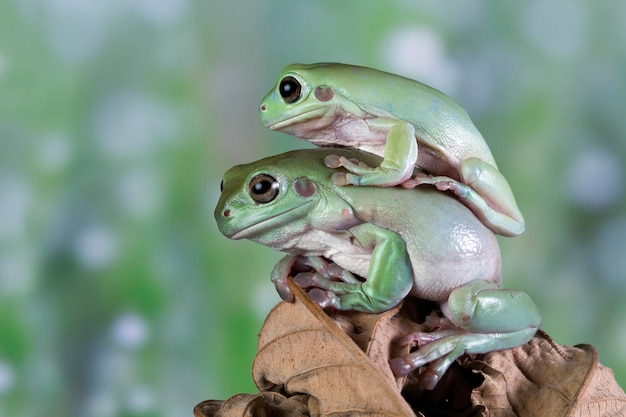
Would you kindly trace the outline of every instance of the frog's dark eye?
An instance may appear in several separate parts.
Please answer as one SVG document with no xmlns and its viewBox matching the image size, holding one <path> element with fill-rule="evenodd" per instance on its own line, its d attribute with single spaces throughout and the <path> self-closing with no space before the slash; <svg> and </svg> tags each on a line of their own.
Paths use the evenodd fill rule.
<svg viewBox="0 0 626 417">
<path fill-rule="evenodd" d="M 271 202 L 278 196 L 279 190 L 279 184 L 277 180 L 266 174 L 261 174 L 254 177 L 249 184 L 249 193 L 253 200 L 259 203 L 263 204 Z"/>
<path fill-rule="evenodd" d="M 302 89 L 301 85 L 294 77 L 288 76 L 281 80 L 279 87 L 279 92 L 281 96 L 286 103 L 294 103 L 300 98 Z"/>
</svg>

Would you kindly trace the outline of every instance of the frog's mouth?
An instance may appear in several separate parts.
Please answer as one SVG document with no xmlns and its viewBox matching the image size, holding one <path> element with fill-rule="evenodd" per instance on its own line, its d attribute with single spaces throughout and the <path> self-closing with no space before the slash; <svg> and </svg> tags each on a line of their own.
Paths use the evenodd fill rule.
<svg viewBox="0 0 626 417">
<path fill-rule="evenodd" d="M 314 104 L 307 107 L 306 111 L 302 111 L 290 116 L 289 115 L 277 121 L 271 120 L 265 120 L 264 124 L 271 130 L 279 130 L 288 133 L 294 130 L 302 129 L 306 131 L 311 130 L 313 131 L 327 127 L 337 120 L 339 116 L 337 106 L 326 106 Z M 300 111 L 304 108 L 300 106 Z"/>
<path fill-rule="evenodd" d="M 308 121 L 315 118 L 315 114 L 311 115 L 311 113 L 316 113 L 318 109 L 316 108 L 307 111 L 278 121 L 267 125 L 268 128 L 272 130 L 280 130 L 284 128 Z"/>
<path fill-rule="evenodd" d="M 303 113 L 298 113 L 297 115 L 285 118 L 271 124 L 267 126 L 269 130 L 270 129 L 274 130 L 283 128 L 283 127 L 292 125 L 309 119 L 308 115 L 316 111 L 318 109 L 314 109 Z"/>
<path fill-rule="evenodd" d="M 293 222 L 282 220 L 287 215 L 293 212 L 294 216 L 289 216 L 294 220 L 301 218 L 300 212 L 306 212 L 309 210 L 307 206 L 314 201 L 311 200 L 294 207 L 258 222 L 254 222 L 250 225 L 231 234 L 227 237 L 234 240 L 246 238 L 254 240 L 256 235 L 257 236 L 266 232 L 272 228 L 278 229 L 284 226 L 287 226 Z"/>
</svg>

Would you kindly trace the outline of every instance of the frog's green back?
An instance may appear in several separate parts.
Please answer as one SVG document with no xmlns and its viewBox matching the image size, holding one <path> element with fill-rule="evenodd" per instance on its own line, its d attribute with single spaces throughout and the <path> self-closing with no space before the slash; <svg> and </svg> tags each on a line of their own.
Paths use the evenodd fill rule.
<svg viewBox="0 0 626 417">
<path fill-rule="evenodd" d="M 365 67 L 334 63 L 306 64 L 293 64 L 285 68 L 283 72 L 292 71 L 299 72 L 316 85 L 331 85 L 339 95 L 360 107 L 365 112 L 381 117 L 391 117 L 407 121 L 415 127 L 416 133 L 429 146 L 443 154 L 453 155 L 461 160 L 471 157 L 476 157 L 495 166 L 495 161 L 487 144 L 465 110 L 452 99 L 440 91 L 415 80 L 394 74 Z"/>
</svg>

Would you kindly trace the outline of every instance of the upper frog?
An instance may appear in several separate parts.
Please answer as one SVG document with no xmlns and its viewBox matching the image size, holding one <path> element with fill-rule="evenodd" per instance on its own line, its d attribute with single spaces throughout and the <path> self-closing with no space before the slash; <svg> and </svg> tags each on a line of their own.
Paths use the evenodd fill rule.
<svg viewBox="0 0 626 417">
<path fill-rule="evenodd" d="M 360 187 L 338 186 L 330 179 L 336 170 L 326 166 L 324 160 L 331 154 L 372 164 L 379 164 L 381 159 L 371 154 L 345 149 L 311 149 L 287 153 L 231 168 L 224 176 L 221 196 L 214 213 L 220 232 L 232 239 L 246 238 L 289 254 L 274 269 L 271 277 L 283 299 L 292 299 L 286 281 L 291 274 L 299 285 L 311 289 L 308 294 L 323 307 L 370 312 L 380 312 L 392 308 L 409 295 L 438 302 L 449 323 L 439 332 L 409 335 L 405 343 L 420 342 L 419 350 L 392 363 L 394 372 L 401 375 L 432 360 L 433 364 L 426 375 L 425 386 L 432 387 L 454 359 L 465 353 L 479 353 L 516 346 L 525 342 L 535 333 L 540 321 L 536 307 L 524 292 L 500 289 L 500 253 L 496 236 L 463 205 L 450 196 L 430 188 L 403 189 L 399 187 Z"/>
<path fill-rule="evenodd" d="M 333 63 L 308 65 L 294 64 L 282 69 L 276 84 L 262 101 L 260 107 L 260 120 L 268 128 L 282 131 L 310 141 L 318 146 L 349 147 L 367 151 L 383 157 L 379 166 L 373 167 L 330 154 L 325 163 L 331 168 L 345 167 L 348 172 L 338 172 L 332 179 L 337 184 L 389 186 L 401 184 L 405 187 L 414 187 L 421 184 L 431 184 L 442 190 L 452 190 L 492 231 L 512 237 L 524 231 L 524 221 L 508 183 L 499 171 L 487 144 L 464 109 L 443 93 L 417 81 L 371 68 Z M 429 174 L 412 177 L 415 165 Z"/>
</svg>

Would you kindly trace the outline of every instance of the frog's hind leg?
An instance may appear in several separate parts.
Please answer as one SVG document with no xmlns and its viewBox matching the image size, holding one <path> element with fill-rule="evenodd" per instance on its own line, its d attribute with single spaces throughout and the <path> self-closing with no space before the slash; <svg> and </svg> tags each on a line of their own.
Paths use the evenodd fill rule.
<svg viewBox="0 0 626 417">
<path fill-rule="evenodd" d="M 428 389 L 434 389 L 438 382 L 444 375 L 451 365 L 459 358 L 465 354 L 477 354 L 506 349 L 520 346 L 530 340 L 537 331 L 533 327 L 509 333 L 479 334 L 466 331 L 459 329 L 456 333 L 445 336 L 420 348 L 414 352 L 399 358 L 395 358 L 390 361 L 390 366 L 395 375 L 400 376 L 406 375 L 421 366 L 429 365 L 421 371 L 418 378 L 423 388 Z"/>
<path fill-rule="evenodd" d="M 446 303 L 442 304 L 443 313 L 457 328 L 445 329 L 427 333 L 423 332 L 407 336 L 403 340 L 404 345 L 416 341 L 420 344 L 419 349 L 402 357 L 390 360 L 390 365 L 395 374 L 399 376 L 407 374 L 421 366 L 428 364 L 427 368 L 420 373 L 420 380 L 425 388 L 432 389 L 454 361 L 464 354 L 477 354 L 517 347 L 529 341 L 538 330 L 541 320 L 538 310 L 528 295 L 520 291 L 499 289 L 496 284 L 485 281 L 474 281 L 452 291 Z"/>
<path fill-rule="evenodd" d="M 445 176 L 435 176 L 419 175 L 401 185 L 406 188 L 410 188 L 424 184 L 432 184 L 442 191 L 451 191 L 488 227 L 494 232 L 506 236 L 516 236 L 524 232 L 525 226 L 523 216 L 518 207 L 511 189 L 507 181 L 495 167 L 477 158 L 467 158 L 461 165 L 461 182 Z"/>
</svg>

